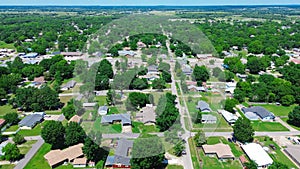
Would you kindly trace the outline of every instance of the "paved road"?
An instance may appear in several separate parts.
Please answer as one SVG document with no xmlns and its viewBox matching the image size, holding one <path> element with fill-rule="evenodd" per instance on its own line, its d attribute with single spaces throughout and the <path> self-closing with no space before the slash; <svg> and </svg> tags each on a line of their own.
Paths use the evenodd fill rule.
<svg viewBox="0 0 300 169">
<path fill-rule="evenodd" d="M 44 140 L 39 136 L 33 136 L 31 137 L 25 137 L 26 140 L 38 140 L 32 147 L 22 160 L 20 160 L 17 164 L 14 169 L 23 169 L 35 154 L 43 144 L 44 142 Z"/>
</svg>

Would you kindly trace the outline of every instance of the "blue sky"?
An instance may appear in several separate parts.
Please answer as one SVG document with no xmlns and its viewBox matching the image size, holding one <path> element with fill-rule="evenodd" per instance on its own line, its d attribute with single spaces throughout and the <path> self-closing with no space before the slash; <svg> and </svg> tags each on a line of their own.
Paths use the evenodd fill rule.
<svg viewBox="0 0 300 169">
<path fill-rule="evenodd" d="M 285 4 L 300 4 L 300 0 L 0 0 L 0 5 L 104 5 L 158 5 L 264 5 Z"/>
</svg>

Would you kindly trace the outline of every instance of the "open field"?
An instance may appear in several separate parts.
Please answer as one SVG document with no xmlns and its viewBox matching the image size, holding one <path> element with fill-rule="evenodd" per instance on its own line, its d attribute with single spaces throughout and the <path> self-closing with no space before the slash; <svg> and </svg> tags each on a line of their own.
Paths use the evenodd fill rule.
<svg viewBox="0 0 300 169">
<path fill-rule="evenodd" d="M 280 123 L 278 122 L 267 122 L 257 121 L 253 121 L 252 124 L 254 130 L 257 131 L 290 131 Z"/>
<path fill-rule="evenodd" d="M 265 108 L 271 112 L 274 113 L 275 116 L 288 116 L 289 112 L 291 112 L 294 108 L 297 105 L 292 105 L 287 107 L 287 106 L 276 105 L 272 104 L 262 104 L 264 105 L 259 104 L 257 105 L 253 105 L 256 106 L 260 106 Z"/>
<path fill-rule="evenodd" d="M 263 144 L 261 145 L 266 146 L 270 148 L 270 152 L 268 152 L 268 153 L 274 161 L 277 161 L 282 163 L 288 165 L 289 168 L 297 168 L 293 162 L 289 160 L 289 158 L 282 152 L 280 147 L 272 140 L 270 139 L 272 138 L 266 137 L 256 137 L 254 138 L 258 140 Z M 274 150 L 268 145 L 273 144 L 276 148 L 276 150 Z"/>
<path fill-rule="evenodd" d="M 51 145 L 46 143 L 44 143 L 33 157 L 25 167 L 24 169 L 46 169 L 51 168 L 48 163 L 44 157 L 44 155 L 48 153 L 51 149 Z"/>
</svg>

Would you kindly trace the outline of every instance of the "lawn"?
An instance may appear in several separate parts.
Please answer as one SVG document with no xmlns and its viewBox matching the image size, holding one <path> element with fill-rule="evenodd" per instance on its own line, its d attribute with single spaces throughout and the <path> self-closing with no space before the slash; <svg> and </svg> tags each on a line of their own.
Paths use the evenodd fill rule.
<svg viewBox="0 0 300 169">
<path fill-rule="evenodd" d="M 59 115 L 63 113 L 59 110 L 57 110 L 51 111 L 49 110 L 44 112 L 48 115 Z"/>
<path fill-rule="evenodd" d="M 194 129 L 201 129 L 205 131 L 232 131 L 232 128 L 220 114 L 213 112 L 212 113 L 208 113 L 206 114 L 210 114 L 216 117 L 217 117 L 217 123 L 213 124 L 206 124 L 202 123 L 198 124 L 194 123 L 193 125 Z M 193 117 L 196 115 L 192 115 L 191 117 L 193 122 L 194 122 Z"/>
<path fill-rule="evenodd" d="M 159 132 L 159 129 L 154 125 L 145 125 L 141 122 L 133 122 L 132 125 L 132 132 L 135 133 L 152 133 Z"/>
<path fill-rule="evenodd" d="M 15 49 L 15 47 L 13 43 L 7 44 L 6 42 L 2 41 L 0 41 L 0 48 L 14 49 Z"/>
<path fill-rule="evenodd" d="M 119 114 L 119 111 L 117 107 L 110 107 L 109 110 L 108 114 Z"/>
<path fill-rule="evenodd" d="M 15 165 L 11 164 L 6 164 L 8 165 L 0 165 L 0 169 L 14 169 Z"/>
<path fill-rule="evenodd" d="M 256 131 L 290 131 L 287 128 L 280 123 L 278 122 L 267 122 L 257 121 L 253 121 L 252 124 L 253 129 Z"/>
<path fill-rule="evenodd" d="M 289 112 L 291 112 L 294 108 L 297 105 L 293 105 L 286 107 L 288 106 L 283 106 L 271 104 L 266 104 L 262 105 L 258 104 L 260 105 L 254 105 L 257 106 L 261 106 L 265 108 L 271 112 L 276 116 L 288 116 Z"/>
<path fill-rule="evenodd" d="M 60 97 L 60 102 L 64 103 L 65 105 L 73 98 L 75 97 L 73 96 L 60 96 L 59 99 Z"/>
<path fill-rule="evenodd" d="M 255 139 L 259 140 L 263 145 L 264 146 L 270 146 L 268 145 L 273 144 L 276 148 L 276 150 L 275 150 L 270 153 L 269 154 L 274 161 L 277 161 L 282 163 L 288 165 L 289 168 L 297 168 L 293 162 L 291 161 L 290 160 L 281 150 L 281 149 L 271 138 L 267 137 L 255 137 Z M 269 147 L 271 151 L 273 149 Z"/>
<path fill-rule="evenodd" d="M 200 159 L 198 159 L 197 151 L 197 147 L 196 149 L 194 142 L 192 138 L 189 138 L 188 141 L 190 149 L 192 161 L 194 169 L 200 169 L 200 162 L 199 164 Z"/>
<path fill-rule="evenodd" d="M 67 165 L 61 165 L 55 168 L 56 169 L 73 169 L 74 168 L 73 165 L 69 164 Z"/>
<path fill-rule="evenodd" d="M 24 136 L 37 136 L 41 134 L 42 126 L 45 124 L 43 123 L 39 124 L 37 124 L 33 129 L 29 130 L 21 130 L 17 133 Z"/>
<path fill-rule="evenodd" d="M 169 165 L 168 164 L 167 169 L 183 169 L 185 167 L 178 165 Z"/>
<path fill-rule="evenodd" d="M 19 129 L 19 126 L 17 125 L 13 125 L 11 126 L 4 131 L 8 132 L 13 132 Z"/>
<path fill-rule="evenodd" d="M 106 96 L 96 96 L 95 99 L 95 101 L 97 101 L 100 107 L 101 106 L 106 105 L 107 104 L 106 100 Z"/>
<path fill-rule="evenodd" d="M 46 143 L 44 144 L 43 144 L 37 152 L 25 167 L 24 169 L 46 169 L 51 168 L 48 163 L 44 157 L 44 155 L 50 151 L 51 149 L 51 145 Z"/>
<path fill-rule="evenodd" d="M 20 145 L 18 145 L 18 147 L 20 151 L 21 154 L 25 154 L 30 150 L 33 145 L 34 144 L 38 141 L 36 140 L 31 140 L 27 141 L 24 143 Z"/>
<path fill-rule="evenodd" d="M 10 105 L 2 105 L 4 106 L 0 106 L 0 116 L 4 116 L 5 114 L 13 112 L 17 112 L 17 110 L 12 108 L 12 106 Z"/>
</svg>

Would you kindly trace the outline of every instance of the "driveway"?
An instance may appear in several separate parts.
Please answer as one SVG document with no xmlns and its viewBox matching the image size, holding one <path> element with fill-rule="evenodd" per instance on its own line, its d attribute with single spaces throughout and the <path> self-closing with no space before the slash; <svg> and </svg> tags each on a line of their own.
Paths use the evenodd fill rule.
<svg viewBox="0 0 300 169">
<path fill-rule="evenodd" d="M 44 143 L 44 140 L 39 136 L 35 136 L 31 137 L 25 137 L 26 140 L 38 140 L 32 147 L 22 160 L 20 160 L 17 164 L 14 169 L 23 169 L 35 154 Z"/>
</svg>

